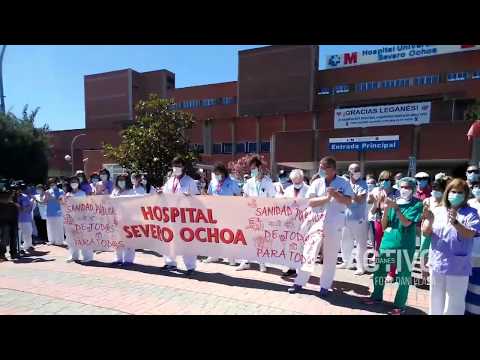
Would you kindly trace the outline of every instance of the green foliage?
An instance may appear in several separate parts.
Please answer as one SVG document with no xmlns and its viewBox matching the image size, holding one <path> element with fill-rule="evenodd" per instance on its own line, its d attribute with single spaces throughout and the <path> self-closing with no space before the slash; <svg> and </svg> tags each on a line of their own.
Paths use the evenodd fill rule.
<svg viewBox="0 0 480 360">
<path fill-rule="evenodd" d="M 187 169 L 191 170 L 194 162 L 199 161 L 199 154 L 195 151 L 189 150 L 189 142 L 184 131 L 193 127 L 194 121 L 191 114 L 172 110 L 173 101 L 164 99 L 152 93 L 146 101 L 140 101 L 135 108 L 135 123 L 122 132 L 120 145 L 116 147 L 104 143 L 105 155 L 111 158 L 122 166 L 131 170 L 145 172 L 151 176 L 153 185 L 161 185 L 169 171 L 171 162 L 175 156 L 183 156 L 188 164 Z"/>
<path fill-rule="evenodd" d="M 473 104 L 469 106 L 469 107 L 465 113 L 465 120 L 470 121 L 480 120 L 480 100 L 476 100 Z"/>
<path fill-rule="evenodd" d="M 36 128 L 34 124 L 35 118 L 38 112 L 39 107 L 29 113 L 27 104 L 22 111 L 21 119 L 10 112 L 6 114 L 0 114 L 0 177 L 11 178 L 18 180 L 23 180 L 29 183 L 38 183 L 46 180 L 48 169 L 48 156 L 50 152 L 47 135 L 49 128 L 45 125 L 40 128 Z"/>
</svg>

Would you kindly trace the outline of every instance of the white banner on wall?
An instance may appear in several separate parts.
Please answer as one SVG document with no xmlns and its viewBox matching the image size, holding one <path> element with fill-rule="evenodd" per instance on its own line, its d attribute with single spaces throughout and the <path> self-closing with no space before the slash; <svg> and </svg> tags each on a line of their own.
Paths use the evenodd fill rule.
<svg viewBox="0 0 480 360">
<path fill-rule="evenodd" d="M 306 271 L 312 271 L 323 236 L 323 222 L 326 210 L 313 210 L 307 206 L 309 200 L 248 198 L 238 197 L 191 196 L 167 194 L 150 196 L 111 198 L 107 196 L 91 196 L 84 198 L 69 198 L 63 207 L 65 228 L 68 243 L 82 249 L 110 251 L 126 247 L 152 250 L 164 255 L 176 256 L 178 255 L 209 256 L 239 259 L 283 265 L 296 268 L 301 267 Z"/>
<path fill-rule="evenodd" d="M 350 128 L 367 127 L 384 126 L 415 125 L 426 124 L 430 122 L 431 108 L 431 102 L 421 102 L 419 103 L 412 103 L 387 105 L 364 107 L 335 109 L 334 120 L 334 128 Z"/>
<path fill-rule="evenodd" d="M 327 55 L 326 68 L 331 69 L 384 62 L 403 60 L 444 54 L 467 51 L 476 50 L 480 50 L 480 45 L 389 45 L 382 48 L 365 50 L 333 55 Z"/>
</svg>

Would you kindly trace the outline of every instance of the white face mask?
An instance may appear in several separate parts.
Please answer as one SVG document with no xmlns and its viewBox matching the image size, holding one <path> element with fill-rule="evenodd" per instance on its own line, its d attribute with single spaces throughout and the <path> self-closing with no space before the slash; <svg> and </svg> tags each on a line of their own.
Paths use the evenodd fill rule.
<svg viewBox="0 0 480 360">
<path fill-rule="evenodd" d="M 126 182 L 124 181 L 118 181 L 118 185 L 120 189 L 124 189 L 126 185 Z"/>
<path fill-rule="evenodd" d="M 100 175 L 100 179 L 103 181 L 106 181 L 108 177 L 107 175 Z"/>
<path fill-rule="evenodd" d="M 137 184 L 138 186 L 139 181 L 135 178 L 131 178 L 131 180 L 132 184 L 136 186 Z"/>
<path fill-rule="evenodd" d="M 299 183 L 301 184 L 294 184 L 294 188 L 298 190 L 302 188 L 303 187 L 303 183 Z"/>
<path fill-rule="evenodd" d="M 351 172 L 351 177 L 355 180 L 359 180 L 361 177 L 361 172 L 353 172 L 352 174 Z"/>
<path fill-rule="evenodd" d="M 141 183 L 144 185 L 148 184 L 147 183 L 147 180 L 146 179 L 142 179 Z"/>
<path fill-rule="evenodd" d="M 53 184 L 51 186 L 50 184 L 50 189 L 53 190 L 55 190 L 57 187 L 57 185 Z"/>
<path fill-rule="evenodd" d="M 411 199 L 413 191 L 410 189 L 400 189 L 400 197 L 405 200 L 409 201 Z"/>
<path fill-rule="evenodd" d="M 215 175 L 215 179 L 219 182 L 221 182 L 223 179 L 223 175 L 219 174 L 221 175 Z"/>
<path fill-rule="evenodd" d="M 183 168 L 181 167 L 173 167 L 172 170 L 174 176 L 180 176 L 182 174 L 183 170 Z"/>
<path fill-rule="evenodd" d="M 71 183 L 70 185 L 73 190 L 74 190 L 78 189 L 79 185 L 78 183 Z"/>
</svg>

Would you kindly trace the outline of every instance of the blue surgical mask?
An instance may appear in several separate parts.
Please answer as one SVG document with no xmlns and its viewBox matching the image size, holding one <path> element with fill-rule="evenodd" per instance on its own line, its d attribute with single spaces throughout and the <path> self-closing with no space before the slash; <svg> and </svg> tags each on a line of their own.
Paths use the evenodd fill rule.
<svg viewBox="0 0 480 360">
<path fill-rule="evenodd" d="M 380 182 L 381 187 L 386 190 L 390 189 L 391 185 L 391 181 L 389 180 L 384 180 Z"/>
<path fill-rule="evenodd" d="M 375 188 L 375 184 L 371 183 L 369 183 L 368 185 L 367 183 L 368 191 L 370 192 Z"/>
<path fill-rule="evenodd" d="M 448 198 L 448 200 L 453 207 L 457 207 L 464 202 L 465 197 L 464 194 L 453 193 L 449 193 Z"/>
<path fill-rule="evenodd" d="M 432 190 L 431 194 L 432 196 L 433 197 L 438 200 L 442 198 L 443 194 L 443 192 L 435 190 Z"/>
<path fill-rule="evenodd" d="M 325 178 L 326 176 L 326 171 L 323 169 L 319 169 L 319 172 L 318 173 L 321 178 Z"/>
<path fill-rule="evenodd" d="M 253 178 L 257 177 L 257 176 L 259 172 L 257 168 L 253 168 L 255 169 L 251 169 L 251 177 Z"/>
<path fill-rule="evenodd" d="M 420 180 L 418 183 L 420 189 L 425 189 L 428 185 L 428 180 Z"/>
<path fill-rule="evenodd" d="M 474 182 L 478 181 L 480 176 L 478 175 L 480 174 L 471 173 L 467 173 L 467 180 L 470 182 Z"/>
<path fill-rule="evenodd" d="M 473 196 L 477 199 L 480 199 L 480 188 L 476 187 L 472 190 L 472 192 Z"/>
</svg>

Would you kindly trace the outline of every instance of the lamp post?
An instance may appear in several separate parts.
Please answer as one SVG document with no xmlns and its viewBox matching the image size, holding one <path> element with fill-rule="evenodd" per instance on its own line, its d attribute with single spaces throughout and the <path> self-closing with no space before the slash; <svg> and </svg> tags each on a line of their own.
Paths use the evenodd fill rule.
<svg viewBox="0 0 480 360">
<path fill-rule="evenodd" d="M 83 133 L 78 135 L 77 135 L 72 139 L 71 146 L 71 161 L 72 175 L 73 177 L 74 171 L 74 144 L 77 139 L 82 136 L 86 136 L 87 135 Z"/>
<path fill-rule="evenodd" d="M 5 51 L 7 45 L 3 45 L 0 54 L 0 113 L 4 114 L 5 112 L 4 92 L 3 85 L 3 59 Z"/>
</svg>

